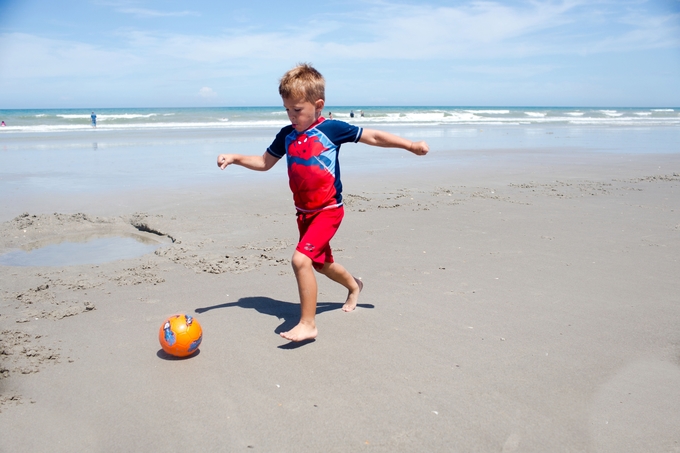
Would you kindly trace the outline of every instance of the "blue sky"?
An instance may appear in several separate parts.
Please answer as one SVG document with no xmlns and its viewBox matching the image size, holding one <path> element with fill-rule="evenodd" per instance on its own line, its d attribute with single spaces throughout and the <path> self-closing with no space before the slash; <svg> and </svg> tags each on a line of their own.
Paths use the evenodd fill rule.
<svg viewBox="0 0 680 453">
<path fill-rule="evenodd" d="M 0 108 L 75 108 L 281 105 L 277 90 L 278 78 L 298 61 L 312 62 L 327 79 L 327 105 L 563 106 L 680 106 L 680 0 L 430 1 L 266 1 L 83 0 L 72 1 L 0 0 Z"/>
</svg>

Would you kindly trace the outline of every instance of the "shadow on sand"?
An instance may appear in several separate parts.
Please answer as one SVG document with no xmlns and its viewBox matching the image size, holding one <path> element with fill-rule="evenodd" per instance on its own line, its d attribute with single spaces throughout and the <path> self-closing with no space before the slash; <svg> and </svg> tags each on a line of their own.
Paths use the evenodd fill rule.
<svg viewBox="0 0 680 453">
<path fill-rule="evenodd" d="M 157 351 L 157 357 L 164 360 L 172 361 L 176 361 L 187 360 L 195 357 L 199 355 L 200 353 L 200 349 L 198 349 L 193 353 L 187 356 L 181 357 L 174 356 L 170 354 L 169 354 L 162 349 L 161 349 Z"/>
<path fill-rule="evenodd" d="M 201 314 L 212 310 L 225 308 L 236 307 L 248 309 L 253 309 L 260 313 L 267 315 L 274 316 L 283 321 L 275 330 L 277 334 L 288 331 L 297 325 L 300 317 L 300 305 L 297 303 L 293 303 L 282 301 L 260 296 L 261 297 L 250 297 L 242 298 L 235 302 L 225 303 L 206 307 L 196 308 L 195 313 Z M 343 303 L 318 302 L 316 313 L 318 315 L 325 312 L 342 309 Z M 295 349 L 315 341 L 313 340 L 299 342 L 292 342 L 278 347 L 282 349 Z M 373 304 L 363 304 L 359 303 L 356 308 L 374 308 Z"/>
</svg>

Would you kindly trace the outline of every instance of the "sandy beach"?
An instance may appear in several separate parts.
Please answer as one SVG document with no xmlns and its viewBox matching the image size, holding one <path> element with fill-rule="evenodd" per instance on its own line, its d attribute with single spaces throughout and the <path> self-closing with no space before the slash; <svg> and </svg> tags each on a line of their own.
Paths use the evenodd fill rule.
<svg viewBox="0 0 680 453">
<path fill-rule="evenodd" d="M 202 149 L 206 178 L 178 185 L 118 186 L 108 191 L 34 189 L 3 194 L 0 230 L 0 253 L 101 236 L 134 237 L 159 244 L 153 253 L 104 263 L 63 266 L 0 266 L 0 452 L 238 451 L 285 452 L 525 452 L 568 451 L 599 452 L 680 452 L 680 291 L 680 153 L 602 153 L 583 148 L 524 148 L 483 151 L 484 158 L 468 163 L 453 143 L 422 158 L 391 150 L 401 163 L 388 170 L 343 167 L 346 219 L 332 243 L 335 257 L 365 284 L 357 310 L 348 314 L 340 310 L 346 295 L 341 287 L 319 278 L 318 339 L 301 345 L 287 343 L 277 334 L 295 325 L 299 315 L 297 290 L 290 263 L 297 236 L 294 213 L 282 163 L 272 173 L 233 177 L 216 169 L 214 148 Z M 171 360 L 159 350 L 158 328 L 174 312 L 194 315 L 204 328 L 200 353 L 186 360 Z"/>
</svg>

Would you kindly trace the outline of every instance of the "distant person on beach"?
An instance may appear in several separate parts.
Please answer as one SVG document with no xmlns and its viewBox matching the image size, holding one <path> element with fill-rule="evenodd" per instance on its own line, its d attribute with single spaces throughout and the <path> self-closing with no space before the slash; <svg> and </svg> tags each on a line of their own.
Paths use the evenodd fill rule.
<svg viewBox="0 0 680 453">
<path fill-rule="evenodd" d="M 364 113 L 363 110 L 360 110 L 360 117 L 364 117 Z"/>
<path fill-rule="evenodd" d="M 332 111 L 331 113 L 329 110 L 329 119 L 333 119 Z"/>
<path fill-rule="evenodd" d="M 91 115 L 91 119 L 92 127 L 95 128 L 96 128 L 96 115 L 93 111 Z"/>
<path fill-rule="evenodd" d="M 301 64 L 287 72 L 280 81 L 279 90 L 285 109 L 292 124 L 281 129 L 263 155 L 219 154 L 216 164 L 223 170 L 232 163 L 255 171 L 268 171 L 285 155 L 287 159 L 289 181 L 297 213 L 297 222 L 300 238 L 291 260 L 297 282 L 301 306 L 301 316 L 298 324 L 289 331 L 280 333 L 283 338 L 295 342 L 314 339 L 318 334 L 315 319 L 317 300 L 317 283 L 314 270 L 347 288 L 348 294 L 342 310 L 348 313 L 356 308 L 363 283 L 333 259 L 330 241 L 337 231 L 344 216 L 338 155 L 342 143 L 359 142 L 374 146 L 405 149 L 417 155 L 426 155 L 430 149 L 425 141 L 414 142 L 386 132 L 358 127 L 341 121 L 326 119 L 321 116 L 325 101 L 325 81 L 322 75 L 309 64 Z"/>
<path fill-rule="evenodd" d="M 352 109 L 350 112 L 350 118 L 354 118 L 354 113 Z"/>
</svg>

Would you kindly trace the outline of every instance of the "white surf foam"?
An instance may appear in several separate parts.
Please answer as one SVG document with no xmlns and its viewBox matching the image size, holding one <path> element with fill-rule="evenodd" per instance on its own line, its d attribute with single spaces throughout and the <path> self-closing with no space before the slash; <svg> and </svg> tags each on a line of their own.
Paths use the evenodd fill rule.
<svg viewBox="0 0 680 453">
<path fill-rule="evenodd" d="M 464 111 L 470 113 L 475 114 L 508 114 L 511 112 L 508 110 L 466 110 Z"/>
<path fill-rule="evenodd" d="M 158 115 L 155 113 L 151 113 L 149 114 L 100 114 L 96 115 L 98 121 L 125 119 L 129 120 L 143 118 L 150 118 Z M 65 119 L 84 119 L 89 120 L 92 116 L 89 114 L 58 114 L 55 116 Z"/>
</svg>

